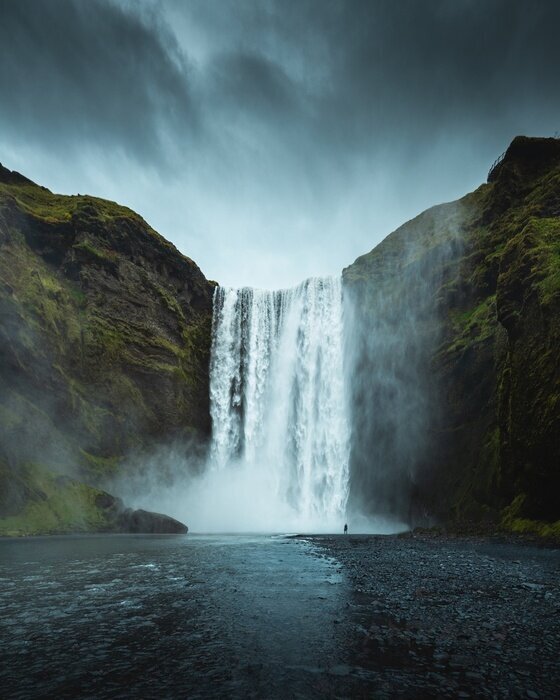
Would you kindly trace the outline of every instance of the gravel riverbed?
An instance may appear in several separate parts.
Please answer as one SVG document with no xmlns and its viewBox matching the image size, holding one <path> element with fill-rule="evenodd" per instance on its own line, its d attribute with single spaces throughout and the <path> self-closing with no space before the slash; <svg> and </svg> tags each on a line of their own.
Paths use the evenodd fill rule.
<svg viewBox="0 0 560 700">
<path fill-rule="evenodd" d="M 560 698 L 560 550 L 492 539 L 420 536 L 317 536 L 304 538 L 314 543 L 317 555 L 336 559 L 352 584 L 353 594 L 351 603 L 352 637 L 348 642 L 352 649 L 351 676 L 362 673 L 368 677 L 367 694 L 374 697 L 437 698 Z"/>
</svg>

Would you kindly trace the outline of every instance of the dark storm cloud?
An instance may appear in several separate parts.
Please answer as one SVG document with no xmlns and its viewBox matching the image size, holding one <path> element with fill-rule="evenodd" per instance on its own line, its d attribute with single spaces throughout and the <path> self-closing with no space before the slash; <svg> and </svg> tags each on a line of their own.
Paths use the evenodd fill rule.
<svg viewBox="0 0 560 700">
<path fill-rule="evenodd" d="M 253 113 L 260 118 L 276 120 L 290 113 L 296 105 L 297 86 L 290 80 L 281 67 L 269 60 L 252 53 L 237 52 L 224 54 L 216 57 L 211 68 L 216 85 L 216 92 L 221 100 L 228 101 L 235 109 Z"/>
<path fill-rule="evenodd" d="M 164 128 L 189 130 L 194 124 L 195 114 L 188 88 L 188 71 L 181 53 L 169 31 L 165 29 L 156 12 L 134 13 L 112 3 L 95 0 L 0 0 L 0 89 L 3 96 L 0 114 L 2 128 L 41 142 L 54 139 L 70 146 L 91 143 L 120 148 L 139 157 L 153 157 L 161 145 Z"/>
<path fill-rule="evenodd" d="M 220 103 L 226 115 L 231 109 L 258 122 L 299 119 L 298 132 L 308 138 L 312 133 L 317 147 L 346 152 L 386 140 L 401 143 L 435 132 L 468 126 L 493 128 L 515 107 L 523 111 L 530 100 L 552 109 L 560 105 L 556 52 L 556 32 L 560 22 L 560 4 L 543 2 L 447 0 L 386 2 L 305 0 L 282 2 L 192 2 L 178 5 L 189 19 L 204 23 L 210 43 L 217 38 L 214 55 L 195 72 L 187 69 L 188 43 L 181 47 L 165 20 L 165 4 L 121 4 L 98 0 L 0 1 L 0 87 L 4 96 L 0 113 L 4 128 L 24 129 L 37 139 L 62 133 L 66 139 L 108 140 L 142 156 L 155 154 L 164 135 L 189 135 L 208 98 L 213 109 L 207 121 L 220 122 Z M 311 82 L 300 65 L 309 62 Z M 279 138 L 295 133 L 289 127 Z"/>
<path fill-rule="evenodd" d="M 67 0 L 0 0 L 0 88 L 4 96 L 0 113 L 4 128 L 26 130 L 31 137 L 101 140 L 126 148 L 139 157 L 154 157 L 164 136 L 189 136 L 200 111 L 214 124 L 231 111 L 274 127 L 281 118 L 289 121 L 276 137 L 293 136 L 312 138 L 322 157 L 327 147 L 338 157 L 388 141 L 402 144 L 442 130 L 481 126 L 492 129 L 515 108 L 524 110 L 528 101 L 537 101 L 549 109 L 560 106 L 555 36 L 560 22 L 560 4 L 544 2 L 445 0 L 388 2 L 305 0 L 281 2 L 197 2 L 176 4 L 190 20 L 205 24 L 211 59 L 191 71 L 188 67 L 189 46 L 165 23 L 165 4 Z M 307 60 L 310 76 L 301 67 Z"/>
<path fill-rule="evenodd" d="M 512 113 L 523 109 L 530 100 L 552 107 L 560 105 L 556 52 L 557 30 L 560 20 L 560 4 L 553 2 L 442 0 L 360 1 L 297 0 L 299 2 L 207 3 L 192 2 L 190 8 L 193 17 L 208 28 L 209 33 L 231 46 L 229 69 L 233 87 L 237 73 L 242 75 L 238 97 L 247 96 L 246 110 L 261 102 L 274 86 L 274 61 L 278 62 L 277 71 L 288 81 L 301 106 L 302 130 L 313 128 L 315 139 L 322 148 L 329 142 L 333 149 L 361 148 L 383 139 L 401 142 L 442 130 L 483 126 L 491 128 Z M 298 71 L 298 62 L 306 63 L 313 79 Z M 260 111 L 260 118 L 276 118 L 275 112 Z M 258 53 L 266 57 L 266 70 L 261 70 Z M 254 64 L 242 65 L 249 51 Z M 235 46 L 241 47 L 236 59 Z"/>
<path fill-rule="evenodd" d="M 68 191 L 94 191 L 135 207 L 213 277 L 229 283 L 288 284 L 311 274 L 334 273 L 406 219 L 437 202 L 459 196 L 483 181 L 489 165 L 517 133 L 549 135 L 560 129 L 560 87 L 557 66 L 557 29 L 560 24 L 560 3 L 543 0 L 223 0 L 0 0 L 0 158 L 49 185 Z"/>
<path fill-rule="evenodd" d="M 490 127 L 531 100 L 540 104 L 550 96 L 559 105 L 557 64 L 555 58 L 560 6 L 556 3 L 491 0 L 487 2 L 402 0 L 398 3 L 376 2 L 335 3 L 332 19 L 323 29 L 329 32 L 335 52 L 332 71 L 334 84 L 338 86 L 333 95 L 332 108 L 339 116 L 341 104 L 351 105 L 350 117 L 356 134 L 362 137 L 373 128 L 393 139 L 410 138 L 470 124 Z"/>
</svg>

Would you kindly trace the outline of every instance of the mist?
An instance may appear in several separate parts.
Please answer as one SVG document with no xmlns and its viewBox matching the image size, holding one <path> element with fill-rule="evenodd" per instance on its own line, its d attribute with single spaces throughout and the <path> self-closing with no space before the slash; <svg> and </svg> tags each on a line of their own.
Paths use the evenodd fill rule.
<svg viewBox="0 0 560 700">
<path fill-rule="evenodd" d="M 216 470 L 209 461 L 205 463 L 203 472 L 192 473 L 193 459 L 181 450 L 172 455 L 165 449 L 130 461 L 126 478 L 111 481 L 106 486 L 122 498 L 128 506 L 167 514 L 187 524 L 192 533 L 246 533 L 285 534 L 342 532 L 345 519 L 334 522 L 317 515 L 313 517 L 295 511 L 280 492 L 270 488 L 270 474 L 264 467 L 260 469 L 245 461 L 232 462 L 226 470 Z M 351 532 L 385 534 L 405 531 L 409 528 L 406 523 L 390 516 L 365 515 L 359 510 L 349 510 L 345 515 Z M 167 479 L 161 477 L 162 467 L 167 473 Z"/>
<path fill-rule="evenodd" d="M 403 519 L 410 527 L 435 524 L 435 517 L 419 502 L 422 483 L 430 479 L 436 448 L 436 435 L 444 404 L 434 366 L 446 318 L 441 309 L 439 296 L 445 283 L 456 278 L 456 268 L 464 244 L 461 231 L 467 208 L 462 202 L 432 208 L 401 227 L 367 256 L 357 260 L 354 266 L 345 270 L 346 368 L 350 390 L 352 438 L 349 504 L 364 513 Z"/>
</svg>

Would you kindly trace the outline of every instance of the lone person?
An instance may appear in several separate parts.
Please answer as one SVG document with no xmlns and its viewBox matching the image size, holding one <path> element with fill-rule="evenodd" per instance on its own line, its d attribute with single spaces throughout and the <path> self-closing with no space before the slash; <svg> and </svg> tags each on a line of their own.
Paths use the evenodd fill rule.
<svg viewBox="0 0 560 700">
<path fill-rule="evenodd" d="M 346 523 L 344 526 L 344 534 L 346 535 L 348 532 L 348 526 Z"/>
</svg>

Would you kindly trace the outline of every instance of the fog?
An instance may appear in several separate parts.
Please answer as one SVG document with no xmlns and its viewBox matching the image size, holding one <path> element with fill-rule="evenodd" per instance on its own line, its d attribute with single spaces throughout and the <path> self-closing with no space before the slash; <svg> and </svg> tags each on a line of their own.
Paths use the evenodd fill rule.
<svg viewBox="0 0 560 700">
<path fill-rule="evenodd" d="M 436 447 L 434 441 L 444 404 L 434 367 L 445 319 L 439 304 L 444 285 L 456 279 L 456 269 L 463 247 L 462 226 L 467 210 L 462 202 L 431 209 L 396 231 L 367 261 L 357 261 L 358 269 L 347 272 L 346 301 L 346 368 L 350 390 L 352 435 L 350 508 L 401 519 L 411 526 L 433 524 L 433 516 L 419 497 L 423 484 L 432 474 Z"/>
<path fill-rule="evenodd" d="M 345 2 L 341 0 L 177 1 L 79 0 L 21 1 L 0 0 L 0 88 L 6 97 L 0 104 L 0 161 L 55 191 L 90 193 L 129 205 L 198 264 L 206 275 L 227 286 L 290 287 L 309 277 L 336 273 L 400 224 L 434 203 L 455 199 L 484 180 L 489 166 L 516 134 L 551 135 L 559 129 L 560 94 L 554 49 L 560 14 L 558 3 L 509 1 Z"/>
</svg>

